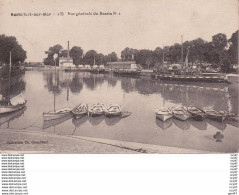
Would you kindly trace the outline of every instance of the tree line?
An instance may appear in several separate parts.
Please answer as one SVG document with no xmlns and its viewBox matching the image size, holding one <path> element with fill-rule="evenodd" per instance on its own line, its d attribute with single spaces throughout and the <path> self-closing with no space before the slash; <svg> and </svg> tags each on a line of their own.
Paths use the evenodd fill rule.
<svg viewBox="0 0 239 195">
<path fill-rule="evenodd" d="M 187 54 L 187 51 L 189 51 L 188 59 L 189 63 L 196 64 L 208 63 L 210 64 L 219 66 L 223 72 L 228 72 L 231 64 L 238 64 L 238 30 L 233 33 L 229 39 L 224 33 L 219 33 L 213 36 L 212 37 L 211 41 L 206 41 L 200 38 L 189 41 L 185 41 L 183 44 L 183 55 L 184 61 Z M 162 66 L 163 58 L 164 53 L 164 61 L 171 63 L 181 63 L 182 44 L 176 43 L 174 45 L 162 47 L 158 47 L 154 50 L 143 49 L 139 50 L 127 47 L 121 52 L 121 61 L 129 61 L 133 60 L 145 67 L 150 68 Z M 73 58 L 73 63 L 77 65 L 82 64 L 86 64 L 93 65 L 94 63 L 98 65 L 107 63 L 108 62 L 114 62 L 119 60 L 115 51 L 105 55 L 94 50 L 90 50 L 85 53 L 81 47 L 77 46 L 73 46 L 69 52 L 69 56 Z M 14 36 L 7 36 L 3 34 L 0 37 L 0 65 L 9 63 L 10 50 L 12 53 L 12 63 L 16 65 L 24 62 L 27 57 L 27 53 L 18 42 Z M 59 57 L 67 57 L 67 51 L 61 45 L 57 44 L 50 48 L 45 52 L 47 56 L 44 60 L 45 65 L 55 65 L 54 55 L 57 54 L 56 62 L 59 66 Z"/>
<path fill-rule="evenodd" d="M 164 56 L 164 61 L 170 63 L 182 63 L 182 47 L 183 49 L 183 60 L 185 60 L 188 51 L 188 59 L 189 63 L 194 64 L 199 64 L 206 63 L 214 65 L 219 66 L 223 72 L 228 72 L 231 64 L 238 64 L 238 30 L 231 35 L 232 36 L 228 39 L 224 33 L 219 33 L 213 36 L 211 41 L 206 41 L 201 38 L 183 42 L 183 48 L 182 44 L 176 43 L 174 45 L 162 47 L 158 47 L 154 50 L 150 50 L 146 49 L 139 50 L 127 47 L 121 52 L 121 61 L 136 61 L 137 64 L 141 64 L 143 67 L 152 68 L 162 66 L 163 62 L 163 54 Z M 92 65 L 95 63 L 96 65 L 105 64 L 108 62 L 114 62 L 119 60 L 115 52 L 105 55 L 94 50 L 90 50 L 85 53 L 81 47 L 77 46 L 73 46 L 69 53 L 73 59 L 73 63 L 77 65 L 81 64 L 85 65 L 86 64 Z M 57 54 L 56 63 L 59 66 L 59 57 L 67 57 L 67 50 L 64 50 L 61 45 L 58 44 L 50 48 L 46 52 L 47 56 L 44 60 L 44 65 L 54 65 L 55 62 L 53 58 L 54 54 Z"/>
<path fill-rule="evenodd" d="M 183 51 L 183 59 L 184 61 L 188 52 L 188 59 L 189 63 L 194 64 L 199 64 L 206 63 L 214 65 L 219 66 L 223 72 L 228 72 L 231 64 L 238 64 L 238 30 L 233 33 L 229 39 L 227 39 L 226 35 L 222 33 L 219 33 L 213 36 L 212 35 L 212 40 L 208 42 L 200 38 L 195 39 L 191 41 L 187 41 L 183 42 L 183 48 L 181 44 L 175 43 L 174 45 L 162 47 L 158 47 L 154 50 L 149 50 L 145 49 L 139 50 L 131 48 L 125 48 L 121 53 L 121 59 L 124 61 L 134 60 L 138 63 L 148 68 L 162 66 L 163 62 L 163 54 L 164 56 L 164 61 L 170 63 L 182 63 L 182 49 Z"/>
<path fill-rule="evenodd" d="M 76 65 L 80 65 L 81 64 L 86 65 L 90 65 L 97 64 L 95 65 L 105 64 L 108 62 L 114 62 L 118 60 L 117 55 L 115 52 L 113 52 L 107 55 L 103 55 L 102 53 L 98 53 L 94 50 L 91 50 L 87 51 L 84 55 L 83 52 L 84 52 L 82 48 L 78 46 L 74 46 L 70 49 L 69 54 L 69 56 L 73 59 L 73 63 Z M 56 65 L 59 66 L 59 58 L 63 57 L 67 57 L 67 50 L 64 50 L 62 46 L 58 44 L 51 47 L 47 50 L 49 51 L 44 52 L 48 55 L 47 56 L 44 60 L 44 64 L 47 65 L 55 65 L 55 61 L 56 63 Z M 56 59 L 54 59 L 54 56 L 56 53 L 57 55 Z"/>
</svg>

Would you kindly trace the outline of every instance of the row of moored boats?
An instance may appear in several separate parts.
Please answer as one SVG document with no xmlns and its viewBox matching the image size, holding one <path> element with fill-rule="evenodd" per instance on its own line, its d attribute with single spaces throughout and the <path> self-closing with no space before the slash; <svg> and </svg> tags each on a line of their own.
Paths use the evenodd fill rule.
<svg viewBox="0 0 239 195">
<path fill-rule="evenodd" d="M 164 108 L 158 108 L 156 111 L 156 117 L 161 120 L 164 121 L 165 121 L 173 117 L 179 120 L 185 121 L 190 118 L 195 119 L 193 120 L 201 121 L 206 117 L 217 121 L 222 122 L 227 118 L 235 119 L 238 120 L 238 115 L 231 113 L 227 111 L 219 111 L 211 109 L 205 110 L 203 110 L 197 107 L 193 106 L 189 106 L 187 107 L 176 107 L 168 108 L 162 107 Z"/>
<path fill-rule="evenodd" d="M 111 104 L 107 107 L 104 106 L 104 104 L 99 104 L 101 103 L 94 104 L 89 107 L 88 106 L 87 104 L 83 103 L 82 103 L 73 108 L 68 108 L 60 109 L 55 111 L 47 112 L 43 113 L 44 120 L 52 120 L 60 118 L 65 116 L 69 114 L 73 114 L 73 117 L 76 118 L 80 118 L 85 115 L 87 115 L 93 117 L 104 115 L 108 117 L 119 116 L 119 117 L 123 117 L 125 113 L 122 112 L 121 107 L 120 105 L 116 104 Z"/>
</svg>

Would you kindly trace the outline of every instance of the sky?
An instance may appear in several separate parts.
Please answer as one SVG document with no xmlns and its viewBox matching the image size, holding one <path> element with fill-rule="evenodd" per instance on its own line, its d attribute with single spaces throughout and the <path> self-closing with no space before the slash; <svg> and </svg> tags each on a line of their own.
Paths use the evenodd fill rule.
<svg viewBox="0 0 239 195">
<path fill-rule="evenodd" d="M 70 41 L 70 48 L 73 46 L 80 46 L 85 52 L 92 49 L 105 55 L 114 51 L 119 57 L 122 50 L 127 47 L 138 49 L 149 49 L 153 50 L 157 47 L 181 42 L 181 34 L 184 40 L 192 40 L 200 37 L 207 41 L 211 41 L 213 35 L 220 33 L 225 33 L 229 39 L 232 33 L 238 29 L 238 0 L 116 0 L 50 0 L 0 0 L 1 5 L 0 10 L 0 34 L 4 34 L 8 36 L 15 36 L 18 41 L 27 52 L 27 62 L 31 61 L 33 62 L 42 61 L 46 56 L 45 52 L 52 46 L 56 44 L 61 44 L 67 50 L 67 41 Z M 51 16 L 11 16 L 11 13 L 51 13 Z M 94 12 L 99 13 L 101 12 L 110 13 L 116 12 L 116 15 L 93 15 Z M 68 12 L 73 13 L 92 13 L 92 15 L 68 15 Z M 64 16 L 57 16 L 60 12 L 64 13 Z"/>
</svg>

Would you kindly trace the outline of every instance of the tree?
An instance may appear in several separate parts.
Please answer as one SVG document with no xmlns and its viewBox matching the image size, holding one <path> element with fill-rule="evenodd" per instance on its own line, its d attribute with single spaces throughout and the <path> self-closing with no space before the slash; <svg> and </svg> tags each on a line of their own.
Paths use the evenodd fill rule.
<svg viewBox="0 0 239 195">
<path fill-rule="evenodd" d="M 227 38 L 225 34 L 219 33 L 220 34 L 215 34 L 217 35 L 212 36 L 212 43 L 214 46 L 216 51 L 219 52 L 223 51 L 227 45 Z"/>
<path fill-rule="evenodd" d="M 64 51 L 62 46 L 58 44 L 56 46 L 55 44 L 52 48 L 51 46 L 48 51 L 44 51 L 46 52 L 44 53 L 48 55 L 47 58 L 44 59 L 44 64 L 46 65 L 50 65 L 54 66 L 55 65 L 54 56 L 56 54 L 57 54 L 57 58 L 55 59 L 56 61 L 56 65 L 59 66 L 59 57 L 61 56 L 61 52 L 63 56 L 65 52 L 66 51 Z"/>
<path fill-rule="evenodd" d="M 27 56 L 26 57 L 26 52 L 18 42 L 16 38 L 12 36 L 8 37 L 3 34 L 1 35 L 0 36 L 0 62 L 3 63 L 9 64 L 10 58 L 10 50 L 11 52 L 11 59 L 13 64 L 15 65 L 19 62 L 23 63 L 25 60 Z"/>
<path fill-rule="evenodd" d="M 107 57 L 109 62 L 116 62 L 118 58 L 117 59 L 117 54 L 114 52 L 113 52 L 109 54 L 108 55 Z"/>
<path fill-rule="evenodd" d="M 144 50 L 139 50 L 135 57 L 135 60 L 137 64 L 140 64 L 148 68 L 153 67 L 154 65 L 153 54 L 154 53 L 150 50 L 142 49 Z"/>
<path fill-rule="evenodd" d="M 88 51 L 87 51 L 83 59 L 85 65 L 86 64 L 93 65 L 94 64 L 94 60 L 96 57 L 97 52 L 94 50 L 90 50 Z"/>
<path fill-rule="evenodd" d="M 238 64 L 238 35 L 239 31 L 237 29 L 237 31 L 233 33 L 231 37 L 228 41 L 230 46 L 228 50 L 228 53 L 231 63 L 236 64 Z"/>
<path fill-rule="evenodd" d="M 62 50 L 60 54 L 60 57 L 67 57 L 68 53 L 68 51 L 66 50 Z"/>
<path fill-rule="evenodd" d="M 73 59 L 73 63 L 76 65 L 79 65 L 83 54 L 83 49 L 82 51 L 81 47 L 75 46 L 70 50 L 70 57 L 74 58 Z"/>
<path fill-rule="evenodd" d="M 138 52 L 138 50 L 126 47 L 121 53 L 121 57 L 123 61 L 130 61 L 135 60 L 135 57 Z"/>
</svg>

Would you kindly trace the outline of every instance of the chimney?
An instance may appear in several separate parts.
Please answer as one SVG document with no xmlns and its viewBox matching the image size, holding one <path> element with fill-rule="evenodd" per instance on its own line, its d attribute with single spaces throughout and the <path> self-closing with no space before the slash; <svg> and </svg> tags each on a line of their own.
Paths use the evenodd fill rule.
<svg viewBox="0 0 239 195">
<path fill-rule="evenodd" d="M 68 46 L 67 51 L 67 57 L 69 60 L 69 42 L 68 40 L 68 44 L 67 48 Z"/>
</svg>

